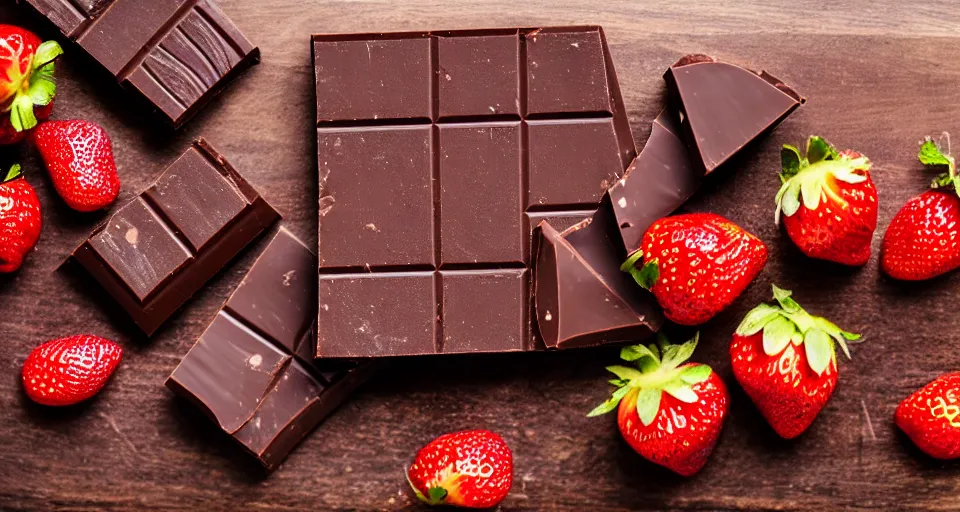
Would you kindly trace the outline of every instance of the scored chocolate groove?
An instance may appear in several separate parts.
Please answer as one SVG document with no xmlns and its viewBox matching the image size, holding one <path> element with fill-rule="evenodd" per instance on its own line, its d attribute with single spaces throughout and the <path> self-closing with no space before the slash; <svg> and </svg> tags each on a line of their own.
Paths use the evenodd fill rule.
<svg viewBox="0 0 960 512">
<path fill-rule="evenodd" d="M 568 219 L 572 225 L 591 213 L 605 190 L 618 180 L 636 152 L 605 37 L 600 27 L 562 27 L 558 28 L 313 36 L 317 94 L 318 162 L 320 188 L 318 357 L 372 357 L 440 353 L 521 351 L 539 349 L 529 324 L 531 231 L 542 219 Z"/>
<path fill-rule="evenodd" d="M 217 5 L 210 0 L 25 0 L 111 73 L 124 87 L 137 91 L 152 104 L 171 125 L 179 127 L 191 117 L 236 74 L 259 61 L 259 50 L 254 47 Z"/>
</svg>

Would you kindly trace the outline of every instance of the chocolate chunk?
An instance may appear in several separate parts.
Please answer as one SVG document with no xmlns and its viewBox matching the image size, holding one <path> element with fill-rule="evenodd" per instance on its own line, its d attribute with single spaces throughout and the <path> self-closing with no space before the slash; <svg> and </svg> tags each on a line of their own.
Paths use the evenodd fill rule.
<svg viewBox="0 0 960 512">
<path fill-rule="evenodd" d="M 663 110 L 654 121 L 650 135 L 643 149 L 621 178 L 609 190 L 601 201 L 597 215 L 608 217 L 598 221 L 609 227 L 616 255 L 623 259 L 639 247 L 644 233 L 653 222 L 672 213 L 698 190 L 703 180 L 703 168 L 690 159 L 676 116 L 668 110 Z"/>
<path fill-rule="evenodd" d="M 347 364 L 343 367 L 312 363 L 316 339 L 312 326 L 315 317 L 316 259 L 307 247 L 282 227 L 210 325 L 166 381 L 166 386 L 195 403 L 216 421 L 222 430 L 233 437 L 269 469 L 273 469 L 286 458 L 287 454 L 358 386 L 372 375 L 373 366 Z"/>
<path fill-rule="evenodd" d="M 146 334 L 152 334 L 171 315 L 248 244 L 281 216 L 248 184 L 226 160 L 203 139 L 199 139 L 146 190 L 132 201 L 118 209 L 115 214 L 72 253 L 71 259 L 77 262 L 105 288 Z"/>
<path fill-rule="evenodd" d="M 165 120 L 175 127 L 181 126 L 226 85 L 235 75 L 259 61 L 259 50 L 253 46 L 226 15 L 211 0 L 25 0 L 105 68 L 125 87 L 139 92 Z"/>
<path fill-rule="evenodd" d="M 681 59 L 667 70 L 664 77 L 671 95 L 672 108 L 681 114 L 681 123 L 688 138 L 688 144 L 707 173 L 712 172 L 753 140 L 774 127 L 806 100 L 798 93 L 778 79 L 763 71 L 759 73 L 703 55 L 690 55 Z"/>
<path fill-rule="evenodd" d="M 740 150 L 751 140 L 766 132 L 801 103 L 802 99 L 782 84 L 771 87 L 764 73 L 760 77 L 742 69 L 724 64 L 712 79 L 719 83 L 711 85 L 706 78 L 698 84 L 712 92 L 693 93 L 683 106 L 696 105 L 695 109 L 674 114 L 673 108 L 664 109 L 654 122 L 650 136 L 644 148 L 622 177 L 604 195 L 597 209 L 589 219 L 574 225 L 559 234 L 547 222 L 541 223 L 543 233 L 538 242 L 535 282 L 535 324 L 548 347 L 564 348 L 617 341 L 637 341 L 659 328 L 663 320 L 651 296 L 619 268 L 629 254 L 639 249 L 644 233 L 653 222 L 671 213 L 697 191 L 703 179 L 706 159 L 700 162 L 683 138 L 681 125 L 692 126 L 700 148 L 722 148 L 731 141 L 730 133 L 749 134 L 749 139 L 734 147 L 727 147 L 724 161 Z M 776 112 L 775 101 L 746 101 L 740 90 L 718 93 L 709 87 L 723 88 L 731 69 L 735 69 L 741 88 L 756 87 L 755 78 L 763 83 L 757 98 L 785 96 L 790 100 L 780 102 L 782 110 Z M 684 71 L 689 67 L 719 65 L 713 59 L 690 56 L 668 70 L 666 79 L 672 88 L 692 80 Z M 745 119 L 738 125 L 727 118 L 737 111 Z M 746 129 L 763 119 L 764 126 L 758 130 Z M 710 171 L 723 161 L 712 159 L 714 166 L 705 168 Z M 711 126 L 712 130 L 700 131 L 700 126 Z"/>
<path fill-rule="evenodd" d="M 529 327 L 533 301 L 530 287 L 532 219 L 576 217 L 577 222 L 594 209 L 604 191 L 618 180 L 636 153 L 603 31 L 598 27 L 560 27 L 556 28 L 313 36 L 317 95 L 318 159 L 320 189 L 318 358 L 355 358 L 445 353 L 524 351 L 541 348 Z"/>
<path fill-rule="evenodd" d="M 546 221 L 538 225 L 542 236 L 537 258 L 536 312 L 540 335 L 548 348 L 569 348 L 644 339 L 661 327 L 662 319 L 644 291 L 635 285 L 631 287 L 620 286 L 620 280 L 609 281 Z"/>
</svg>

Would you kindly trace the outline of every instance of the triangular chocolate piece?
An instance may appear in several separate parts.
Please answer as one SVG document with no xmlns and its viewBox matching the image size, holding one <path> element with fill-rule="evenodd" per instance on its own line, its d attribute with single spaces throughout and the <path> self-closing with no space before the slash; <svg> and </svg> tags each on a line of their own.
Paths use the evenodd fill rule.
<svg viewBox="0 0 960 512">
<path fill-rule="evenodd" d="M 667 70 L 664 76 L 670 93 L 673 108 L 678 111 L 692 152 L 699 156 L 706 173 L 710 173 L 725 162 L 746 145 L 776 125 L 806 100 L 798 93 L 778 79 L 763 71 L 756 72 L 703 55 L 689 55 L 681 59 Z"/>
<path fill-rule="evenodd" d="M 610 226 L 611 238 L 619 260 L 624 260 L 628 254 L 637 249 L 647 228 L 655 221 L 672 213 L 698 190 L 703 180 L 703 168 L 690 158 L 676 114 L 665 108 L 653 122 L 651 133 L 641 153 L 631 164 L 623 176 L 606 192 L 594 217 L 594 223 L 601 222 Z"/>
<path fill-rule="evenodd" d="M 651 299 L 647 300 L 610 282 L 600 273 L 556 230 L 545 220 L 537 227 L 541 235 L 537 257 L 535 295 L 537 319 L 541 336 L 547 347 L 560 349 L 645 339 L 659 328 L 661 321 Z"/>
</svg>

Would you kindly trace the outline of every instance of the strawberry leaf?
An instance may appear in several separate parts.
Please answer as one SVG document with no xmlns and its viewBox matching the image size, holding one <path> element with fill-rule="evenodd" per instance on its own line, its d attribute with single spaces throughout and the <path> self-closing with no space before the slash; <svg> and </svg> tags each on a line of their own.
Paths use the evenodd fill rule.
<svg viewBox="0 0 960 512">
<path fill-rule="evenodd" d="M 919 161 L 925 165 L 937 165 L 950 166 L 955 165 L 952 156 L 945 154 L 937 144 L 931 137 L 927 136 L 921 146 L 918 156 Z"/>
<path fill-rule="evenodd" d="M 703 364 L 697 364 L 686 367 L 680 375 L 682 381 L 688 384 L 696 384 L 704 381 L 708 379 L 712 373 L 711 367 Z"/>
<path fill-rule="evenodd" d="M 659 278 L 660 274 L 658 264 L 658 260 L 655 258 L 645 263 L 641 269 L 631 268 L 630 272 L 636 282 L 644 289 L 649 290 L 652 288 Z"/>
<path fill-rule="evenodd" d="M 663 386 L 663 390 L 675 398 L 686 403 L 693 403 L 698 400 L 698 396 L 691 386 L 682 382 L 680 383 L 669 383 Z"/>
<path fill-rule="evenodd" d="M 20 164 L 13 164 L 7 173 L 4 179 L 1 183 L 5 183 L 17 178 L 22 175 L 22 169 Z"/>
<path fill-rule="evenodd" d="M 785 181 L 799 172 L 801 167 L 802 158 L 798 149 L 794 146 L 785 144 L 782 148 L 781 153 L 781 162 L 782 166 L 781 179 Z"/>
<path fill-rule="evenodd" d="M 801 203 L 801 194 L 802 182 L 799 180 L 794 180 L 785 185 L 784 194 L 781 199 L 780 204 L 783 214 L 789 217 L 793 215 L 799 210 Z"/>
<path fill-rule="evenodd" d="M 806 156 L 809 163 L 812 164 L 825 160 L 832 160 L 837 158 L 838 154 L 835 148 L 828 142 L 820 136 L 812 136 L 808 138 L 806 152 Z"/>
<path fill-rule="evenodd" d="M 38 74 L 33 77 L 28 89 L 28 94 L 31 100 L 34 105 L 48 105 L 54 98 L 56 91 L 56 86 L 52 78 L 45 75 Z"/>
<path fill-rule="evenodd" d="M 639 392 L 636 404 L 637 412 L 640 419 L 644 426 L 649 426 L 655 419 L 659 411 L 662 393 L 661 389 L 650 388 L 643 389 Z"/>
<path fill-rule="evenodd" d="M 631 268 L 635 268 L 637 263 L 643 256 L 643 252 L 638 249 L 631 254 L 620 266 L 620 270 L 624 272 L 629 272 Z"/>
<path fill-rule="evenodd" d="M 423 495 L 423 494 L 414 484 L 410 476 L 409 472 L 406 473 L 407 480 L 410 486 L 414 492 L 416 497 L 421 501 L 425 503 L 429 503 L 427 497 Z"/>
<path fill-rule="evenodd" d="M 812 370 L 819 375 L 822 375 L 829 365 L 833 356 L 833 348 L 828 334 L 819 328 L 814 327 L 804 333 L 804 345 L 809 365 Z"/>
<path fill-rule="evenodd" d="M 641 372 L 646 373 L 654 371 L 660 367 L 660 361 L 658 353 L 653 352 L 651 349 L 642 345 L 636 345 L 634 346 L 628 346 L 621 349 L 620 358 L 626 361 L 636 361 Z"/>
<path fill-rule="evenodd" d="M 33 70 L 38 70 L 52 63 L 63 54 L 63 49 L 57 42 L 50 40 L 42 43 L 35 51 L 32 63 L 31 63 Z"/>
<path fill-rule="evenodd" d="M 621 379 L 629 381 L 635 379 L 640 378 L 643 374 L 639 370 L 624 366 L 615 365 L 606 367 L 607 370 L 616 375 Z"/>
<path fill-rule="evenodd" d="M 11 105 L 10 117 L 12 127 L 18 132 L 31 129 L 36 126 L 37 122 L 34 112 L 34 105 L 31 97 L 27 94 L 17 94 Z"/>
<path fill-rule="evenodd" d="M 758 332 L 763 329 L 765 325 L 780 315 L 780 309 L 770 305 L 762 303 L 748 313 L 736 329 L 736 334 L 742 336 L 750 336 Z"/>
<path fill-rule="evenodd" d="M 694 352 L 699 339 L 699 331 L 693 339 L 680 345 L 671 345 L 663 353 L 662 365 L 670 369 L 675 368 L 690 358 Z"/>
<path fill-rule="evenodd" d="M 615 409 L 619 404 L 622 399 L 632 388 L 628 386 L 617 388 L 610 398 L 592 410 L 587 415 L 587 417 L 593 417 L 608 413 Z"/>
<path fill-rule="evenodd" d="M 822 193 L 822 184 L 819 180 L 809 179 L 800 180 L 800 193 L 802 202 L 805 207 L 810 210 L 815 210 L 819 205 Z"/>
<path fill-rule="evenodd" d="M 791 298 L 792 292 L 781 288 L 774 284 L 772 286 L 774 299 L 778 302 L 785 311 L 789 313 L 795 313 L 803 310 L 795 300 Z"/>
<path fill-rule="evenodd" d="M 787 346 L 791 342 L 793 335 L 797 332 L 795 324 L 790 320 L 782 316 L 778 316 L 763 327 L 763 344 L 764 352 L 769 356 L 773 356 L 781 353 Z"/>
</svg>

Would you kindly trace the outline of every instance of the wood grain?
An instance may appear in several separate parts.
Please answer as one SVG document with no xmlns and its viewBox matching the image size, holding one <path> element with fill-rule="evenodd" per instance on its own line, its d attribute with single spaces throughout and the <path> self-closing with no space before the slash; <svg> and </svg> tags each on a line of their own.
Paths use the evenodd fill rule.
<svg viewBox="0 0 960 512">
<path fill-rule="evenodd" d="M 112 136 L 123 183 L 121 204 L 145 187 L 197 135 L 207 136 L 286 217 L 285 225 L 308 242 L 316 242 L 317 198 L 309 35 L 315 33 L 599 23 L 605 26 L 637 141 L 642 144 L 663 101 L 662 70 L 683 53 L 702 52 L 768 70 L 799 88 L 810 100 L 771 136 L 714 177 L 688 205 L 689 210 L 719 212 L 758 234 L 770 247 L 770 262 L 755 283 L 732 308 L 704 327 L 698 359 L 712 365 L 731 386 L 734 406 L 719 445 L 703 473 L 684 480 L 643 461 L 620 440 L 613 418 L 587 419 L 584 413 L 609 394 L 603 367 L 617 358 L 617 348 L 506 356 L 409 359 L 384 372 L 308 438 L 276 473 L 266 479 L 255 464 L 188 404 L 174 398 L 161 384 L 264 246 L 262 240 L 219 275 L 150 340 L 145 339 L 96 292 L 55 270 L 62 259 L 106 215 L 73 213 L 58 200 L 31 147 L 0 148 L 0 167 L 21 160 L 43 203 L 45 227 L 40 243 L 20 273 L 0 278 L 0 509 L 415 510 L 402 471 L 417 449 L 437 434 L 463 428 L 490 428 L 504 435 L 516 457 L 515 486 L 501 510 L 960 510 L 960 463 L 939 463 L 923 456 L 894 429 L 891 416 L 900 399 L 942 372 L 960 367 L 954 311 L 960 273 L 922 285 L 902 285 L 880 277 L 875 256 L 864 269 L 845 269 L 806 260 L 772 224 L 779 145 L 817 133 L 871 156 L 881 197 L 880 227 L 873 248 L 899 205 L 925 188 L 929 178 L 915 161 L 916 143 L 925 134 L 949 129 L 960 134 L 960 15 L 951 2 L 849 1 L 845 2 L 624 0 L 588 1 L 363 0 L 316 2 L 297 0 L 220 0 L 221 6 L 263 51 L 263 61 L 177 134 L 157 127 L 106 74 L 71 46 L 60 67 L 56 118 L 84 118 L 103 124 Z M 729 336 L 741 316 L 760 300 L 767 300 L 770 282 L 793 289 L 802 304 L 867 338 L 842 365 L 839 390 L 808 433 L 791 442 L 778 439 L 732 380 L 727 352 Z M 31 405 L 20 390 L 19 373 L 24 357 L 40 341 L 78 332 L 93 332 L 121 341 L 128 353 L 113 382 L 95 399 L 72 409 L 52 410 Z M 53 28 L 5 0 L 0 21 L 24 24 L 50 39 Z"/>
</svg>

